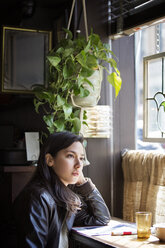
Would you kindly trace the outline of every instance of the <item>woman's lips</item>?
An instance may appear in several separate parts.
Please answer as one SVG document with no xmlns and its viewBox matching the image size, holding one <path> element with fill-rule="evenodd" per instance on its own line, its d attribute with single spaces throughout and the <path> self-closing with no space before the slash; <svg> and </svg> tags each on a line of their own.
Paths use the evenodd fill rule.
<svg viewBox="0 0 165 248">
<path fill-rule="evenodd" d="M 76 172 L 71 173 L 74 175 L 72 176 L 79 176 L 79 174 L 80 173 Z"/>
</svg>

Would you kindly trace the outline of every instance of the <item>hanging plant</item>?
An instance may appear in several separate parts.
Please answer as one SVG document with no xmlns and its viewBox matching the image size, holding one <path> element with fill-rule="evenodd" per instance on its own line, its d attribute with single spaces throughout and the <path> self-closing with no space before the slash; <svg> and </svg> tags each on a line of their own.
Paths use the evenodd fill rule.
<svg viewBox="0 0 165 248">
<path fill-rule="evenodd" d="M 88 40 L 84 37 L 80 35 L 74 40 L 71 31 L 64 29 L 68 37 L 59 42 L 56 48 L 52 49 L 49 53 L 46 59 L 48 64 L 48 80 L 45 86 L 38 86 L 34 87 L 35 98 L 34 103 L 36 112 L 39 113 L 40 106 L 43 108 L 44 114 L 43 118 L 50 133 L 67 130 L 75 133 L 79 133 L 82 124 L 86 124 L 86 114 L 84 110 L 82 121 L 80 118 L 80 112 L 81 108 L 74 103 L 73 99 L 76 100 L 76 97 L 87 99 L 94 91 L 96 87 L 91 80 L 91 76 L 98 70 L 105 70 L 107 73 L 107 81 L 115 88 L 115 97 L 117 97 L 120 90 L 122 82 L 115 58 L 114 54 L 110 49 L 109 44 L 103 44 L 98 34 L 91 33 L 88 38 Z M 86 106 L 88 106 L 87 102 Z"/>
</svg>

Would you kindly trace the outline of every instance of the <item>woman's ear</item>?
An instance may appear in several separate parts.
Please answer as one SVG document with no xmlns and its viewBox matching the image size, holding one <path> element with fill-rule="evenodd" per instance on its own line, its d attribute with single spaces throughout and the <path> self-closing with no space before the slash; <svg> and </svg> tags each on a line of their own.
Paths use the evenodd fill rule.
<svg viewBox="0 0 165 248">
<path fill-rule="evenodd" d="M 45 155 L 45 159 L 48 166 L 51 167 L 54 165 L 54 160 L 52 156 L 50 156 L 52 155 L 48 153 Z"/>
</svg>

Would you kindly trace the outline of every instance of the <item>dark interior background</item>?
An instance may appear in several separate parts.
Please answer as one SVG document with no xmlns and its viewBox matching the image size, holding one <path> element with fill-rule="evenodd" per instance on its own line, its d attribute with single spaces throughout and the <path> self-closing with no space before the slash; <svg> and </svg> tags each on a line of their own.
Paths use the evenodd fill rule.
<svg viewBox="0 0 165 248">
<path fill-rule="evenodd" d="M 114 92 L 104 78 L 102 86 L 101 98 L 99 104 L 104 105 L 112 105 L 113 109 L 113 129 L 111 137 L 108 139 L 98 138 L 100 139 L 88 139 L 87 152 L 88 160 L 92 163 L 84 169 L 86 176 L 91 177 L 94 182 L 102 194 L 113 216 L 122 217 L 123 180 L 121 161 L 121 152 L 124 148 L 135 149 L 135 91 L 134 68 L 134 36 L 125 36 L 117 40 L 112 40 L 112 49 L 119 59 L 119 68 L 123 82 L 122 89 L 117 99 L 114 101 Z M 68 0 L 27 0 L 23 1 L 15 0 L 0 0 L 0 21 L 1 31 L 3 25 L 16 27 L 37 29 L 42 30 L 51 30 L 53 33 L 52 46 L 56 45 L 58 33 L 63 27 L 67 28 L 68 19 L 70 12 L 72 1 Z M 33 94 L 14 94 L 0 92 L 0 149 L 8 149 L 17 148 L 19 143 L 24 137 L 24 131 L 47 131 L 41 115 L 36 114 L 33 103 Z M 104 42 L 108 42 L 111 29 L 108 17 L 108 0 L 87 0 L 86 4 L 88 24 L 88 31 L 93 27 L 94 32 L 99 34 Z M 71 25 L 71 29 L 75 35 L 75 29 L 80 29 L 84 34 L 84 22 L 82 12 L 82 5 L 80 0 L 77 0 L 74 14 Z M 2 48 L 2 32 L 1 32 L 0 39 Z M 0 166 L 4 165 L 0 160 Z M 1 54 L 2 56 L 2 49 L 0 49 Z M 1 67 L 3 62 L 1 59 Z"/>
</svg>

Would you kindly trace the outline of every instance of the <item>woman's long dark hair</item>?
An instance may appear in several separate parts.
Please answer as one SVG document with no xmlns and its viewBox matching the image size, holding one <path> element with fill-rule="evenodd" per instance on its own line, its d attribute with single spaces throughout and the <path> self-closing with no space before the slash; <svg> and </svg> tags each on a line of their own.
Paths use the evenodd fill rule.
<svg viewBox="0 0 165 248">
<path fill-rule="evenodd" d="M 66 148 L 73 144 L 74 142 L 78 142 L 83 143 L 83 137 L 73 134 L 75 133 L 67 132 L 56 132 L 58 133 L 51 134 L 46 141 L 42 147 L 38 161 L 37 172 L 36 170 L 35 178 L 39 176 L 40 182 L 44 185 L 55 200 L 57 205 L 60 206 L 65 206 L 68 211 L 71 212 L 75 212 L 80 206 L 80 200 L 78 196 L 70 189 L 62 183 L 56 174 L 53 170 L 52 167 L 49 167 L 46 162 L 45 155 L 49 153 L 54 158 L 56 157 L 57 153 L 61 150 Z"/>
</svg>

